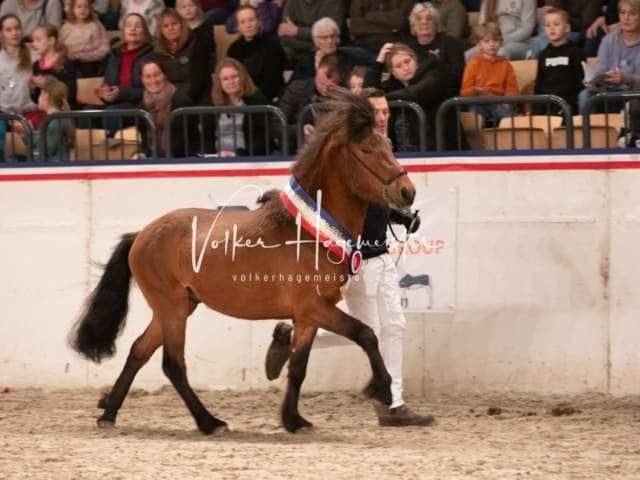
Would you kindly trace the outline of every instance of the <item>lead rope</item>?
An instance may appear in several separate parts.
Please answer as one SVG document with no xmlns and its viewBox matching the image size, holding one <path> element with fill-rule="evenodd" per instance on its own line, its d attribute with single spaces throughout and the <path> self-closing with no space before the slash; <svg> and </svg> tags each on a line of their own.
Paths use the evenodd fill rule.
<svg viewBox="0 0 640 480">
<path fill-rule="evenodd" d="M 410 233 L 414 226 L 418 216 L 419 211 L 417 208 L 413 215 L 413 218 L 409 226 L 406 230 L 405 238 L 404 240 L 400 240 L 395 233 L 389 217 L 388 216 L 387 224 L 394 238 L 400 245 L 400 251 L 394 263 L 395 263 L 396 268 L 402 255 L 404 251 L 404 247 L 409 238 Z"/>
</svg>

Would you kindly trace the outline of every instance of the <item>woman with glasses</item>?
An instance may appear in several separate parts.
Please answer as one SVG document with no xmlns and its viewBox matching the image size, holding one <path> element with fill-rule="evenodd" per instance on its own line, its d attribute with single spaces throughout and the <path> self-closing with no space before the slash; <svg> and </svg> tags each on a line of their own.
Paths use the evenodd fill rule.
<svg viewBox="0 0 640 480">
<path fill-rule="evenodd" d="M 453 97 L 458 94 L 460 87 L 465 65 L 464 51 L 465 47 L 461 41 L 440 31 L 440 13 L 433 3 L 427 2 L 415 4 L 410 14 L 409 19 L 411 38 L 407 43 L 416 53 L 420 64 L 427 61 L 430 56 L 435 55 L 439 60 L 442 66 L 448 91 Z"/>
<path fill-rule="evenodd" d="M 373 66 L 375 62 L 374 56 L 367 51 L 359 47 L 340 47 L 340 31 L 339 27 L 335 21 L 329 17 L 325 17 L 316 21 L 312 27 L 312 37 L 314 45 L 314 50 L 301 58 L 296 65 L 295 69 L 289 81 L 308 79 L 314 77 L 318 66 L 323 57 L 334 54 L 338 56 L 339 62 L 339 70 L 343 82 L 354 66 L 358 65 Z"/>
</svg>

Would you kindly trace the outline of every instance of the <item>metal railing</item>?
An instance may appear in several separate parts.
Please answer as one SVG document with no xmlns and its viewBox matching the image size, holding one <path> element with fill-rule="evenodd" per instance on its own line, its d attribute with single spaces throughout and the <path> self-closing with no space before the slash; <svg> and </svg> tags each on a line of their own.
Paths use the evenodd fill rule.
<svg viewBox="0 0 640 480">
<path fill-rule="evenodd" d="M 417 120 L 415 132 L 417 135 L 417 148 L 412 150 L 406 149 L 401 149 L 400 151 L 427 151 L 426 130 L 426 115 L 421 106 L 414 102 L 402 100 L 391 100 L 388 103 L 392 115 L 389 122 L 389 129 L 397 122 L 400 121 L 407 125 L 413 124 L 407 115 L 407 111 L 411 111 L 415 116 Z M 305 120 L 313 116 L 313 110 L 314 104 L 307 105 L 299 112 L 296 125 L 296 138 L 298 147 L 302 146 L 305 142 L 304 127 Z M 398 145 L 406 145 L 408 142 L 402 142 L 401 139 L 396 139 Z"/>
<path fill-rule="evenodd" d="M 625 92 L 604 92 L 595 94 L 588 99 L 584 106 L 582 129 L 585 148 L 591 148 L 592 140 L 592 130 L 593 124 L 591 115 L 596 112 L 601 104 L 605 113 L 603 117 L 604 121 L 602 125 L 607 130 L 618 127 L 618 125 L 611 125 L 608 114 L 622 112 L 623 116 L 622 123 L 622 128 L 630 128 L 631 123 L 630 118 L 630 102 L 635 101 L 640 101 L 640 91 L 629 91 Z M 614 147 L 618 145 L 609 145 L 609 137 L 605 135 L 606 147 Z"/>
<path fill-rule="evenodd" d="M 24 160 L 29 162 L 33 160 L 33 130 L 29 121 L 22 115 L 14 113 L 0 112 L 0 120 L 5 123 L 4 151 L 3 154 L 4 161 L 20 160 L 24 156 Z M 15 121 L 20 123 L 24 132 L 24 135 L 18 135 L 17 132 L 10 132 L 11 129 L 10 122 Z"/>
<path fill-rule="evenodd" d="M 551 107 L 555 107 L 552 112 L 561 111 L 566 130 L 566 148 L 573 148 L 573 128 L 571 108 L 565 100 L 555 95 L 519 95 L 519 96 L 487 97 L 455 97 L 447 100 L 441 104 L 436 113 L 437 137 L 437 150 L 442 152 L 445 148 L 445 135 L 455 133 L 457 146 L 461 149 L 465 133 L 460 122 L 456 122 L 456 132 L 449 132 L 445 130 L 445 115 L 450 108 L 456 108 L 456 117 L 460 118 L 460 113 L 464 111 L 469 107 L 477 105 L 499 105 L 506 104 L 516 106 L 524 103 L 543 104 L 547 106 L 548 127 L 547 131 L 551 149 L 552 148 L 551 125 Z M 534 129 L 532 117 L 528 116 L 530 120 L 529 148 L 533 148 L 534 142 Z M 515 127 L 515 120 L 512 116 L 511 136 L 512 148 L 516 146 Z M 499 128 L 495 124 L 492 129 L 494 136 L 494 145 L 497 144 Z"/>
<path fill-rule="evenodd" d="M 174 129 L 175 125 L 181 118 L 186 119 L 180 126 L 182 145 L 184 145 L 187 156 L 204 155 L 220 151 L 220 141 L 219 136 L 214 136 L 217 130 L 218 120 L 223 113 L 231 116 L 238 114 L 247 115 L 246 126 L 248 135 L 245 136 L 246 149 L 249 155 L 254 155 L 257 150 L 254 133 L 258 127 L 256 119 L 258 113 L 262 115 L 265 139 L 264 150 L 267 155 L 275 153 L 276 148 L 272 145 L 273 136 L 271 120 L 274 117 L 281 127 L 280 142 L 280 153 L 286 156 L 289 152 L 289 144 L 286 132 L 286 118 L 281 110 L 271 105 L 244 105 L 240 106 L 202 106 L 178 108 L 171 113 L 167 122 L 166 134 L 166 151 L 170 153 L 174 151 L 178 139 L 173 138 L 179 129 Z M 232 132 L 234 151 L 237 151 L 237 129 L 243 129 L 244 119 L 241 123 L 232 122 Z M 195 135 L 199 136 L 197 144 L 192 140 Z M 190 117 L 197 117 L 197 122 L 190 122 Z"/>
<path fill-rule="evenodd" d="M 45 161 L 49 160 L 49 154 L 47 142 L 47 132 L 53 122 L 73 122 L 75 131 L 72 139 L 73 149 L 73 156 L 75 160 L 121 160 L 130 159 L 126 148 L 128 143 L 138 149 L 140 126 L 142 120 L 145 125 L 145 132 L 147 136 L 147 146 L 151 152 L 152 158 L 157 157 L 157 138 L 155 122 L 152 117 L 147 111 L 140 109 L 114 109 L 107 110 L 60 111 L 47 115 L 40 126 L 39 145 L 39 159 Z M 122 130 L 112 138 L 107 135 L 104 128 L 98 120 L 113 119 L 120 122 L 120 126 L 124 126 L 123 119 L 133 117 L 135 138 L 130 140 L 123 137 Z M 61 143 L 65 140 L 63 131 L 59 128 L 57 142 Z M 80 158 L 80 154 L 87 152 L 88 158 Z M 78 128 L 79 122 L 82 127 L 88 128 Z M 69 154 L 69 160 L 73 159 Z"/>
</svg>

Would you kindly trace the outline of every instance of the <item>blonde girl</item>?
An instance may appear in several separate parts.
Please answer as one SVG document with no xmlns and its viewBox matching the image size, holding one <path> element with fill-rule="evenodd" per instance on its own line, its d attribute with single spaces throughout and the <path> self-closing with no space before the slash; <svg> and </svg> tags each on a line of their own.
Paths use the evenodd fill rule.
<svg viewBox="0 0 640 480">
<path fill-rule="evenodd" d="M 30 96 L 29 85 L 29 79 L 31 75 L 31 66 L 37 57 L 23 42 L 23 34 L 21 22 L 16 15 L 10 14 L 0 17 L 0 110 L 5 112 L 18 113 L 28 117 L 35 117 L 37 110 L 36 105 Z"/>
<path fill-rule="evenodd" d="M 106 31 L 93 9 L 90 0 L 71 0 L 67 21 L 63 25 L 60 31 L 61 42 L 66 46 L 69 58 L 75 62 L 76 70 L 79 77 L 90 77 L 101 76 L 104 70 L 105 60 L 109 50 L 109 39 Z"/>
<path fill-rule="evenodd" d="M 55 26 L 48 24 L 37 26 L 32 33 L 33 47 L 38 56 L 38 60 L 32 64 L 32 76 L 30 82 L 30 86 L 32 93 L 32 99 L 35 101 L 39 96 L 41 88 L 50 81 L 51 77 L 59 80 L 67 86 L 68 96 L 68 102 L 71 107 L 75 108 L 77 104 L 76 100 L 77 94 L 77 78 L 74 63 L 67 57 L 67 49 L 59 40 L 59 35 L 58 30 Z"/>
</svg>

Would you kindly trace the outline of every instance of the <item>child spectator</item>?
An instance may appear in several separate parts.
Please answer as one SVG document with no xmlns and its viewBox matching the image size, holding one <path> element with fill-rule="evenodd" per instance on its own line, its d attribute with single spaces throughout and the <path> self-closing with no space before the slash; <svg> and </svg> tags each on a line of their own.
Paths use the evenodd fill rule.
<svg viewBox="0 0 640 480">
<path fill-rule="evenodd" d="M 77 105 L 77 81 L 74 63 L 67 56 L 66 48 L 59 40 L 59 35 L 58 30 L 54 25 L 47 24 L 36 27 L 32 32 L 33 48 L 40 58 L 32 64 L 32 76 L 30 80 L 30 88 L 32 92 L 32 99 L 35 100 L 39 97 L 41 87 L 50 81 L 50 77 L 54 77 L 66 84 L 68 95 L 68 102 L 72 109 L 75 109 Z"/>
<path fill-rule="evenodd" d="M 229 157 L 239 155 L 265 155 L 272 152 L 266 134 L 265 114 L 261 113 L 235 113 L 218 115 L 215 135 L 216 139 L 216 149 L 220 157 Z M 268 99 L 257 89 L 247 71 L 240 62 L 232 58 L 225 58 L 218 63 L 214 76 L 212 99 L 214 106 L 264 105 L 269 103 Z"/>
<path fill-rule="evenodd" d="M 44 116 L 38 113 L 37 106 L 31 98 L 29 88 L 29 81 L 31 74 L 31 65 L 37 58 L 36 54 L 23 43 L 23 35 L 20 20 L 16 15 L 10 14 L 0 17 L 0 110 L 4 112 L 17 113 L 27 117 L 37 129 L 40 117 Z"/>
<path fill-rule="evenodd" d="M 584 75 L 582 64 L 586 59 L 583 49 L 579 46 L 567 40 L 570 31 L 569 16 L 565 10 L 552 8 L 546 10 L 544 17 L 544 29 L 546 37 L 550 40 L 550 44 L 541 52 L 538 58 L 537 72 L 535 81 L 534 94 L 547 94 L 556 95 L 566 100 L 572 108 L 574 114 L 578 113 L 578 95 L 582 88 L 582 82 Z M 532 105 L 532 113 L 537 114 L 547 114 L 547 105 L 537 103 Z"/>
<path fill-rule="evenodd" d="M 78 77 L 94 77 L 101 76 L 104 72 L 106 57 L 109 51 L 109 39 L 105 29 L 92 8 L 89 0 L 71 0 L 69 16 L 61 28 L 60 33 L 61 42 L 66 46 L 69 58 L 75 62 L 75 66 Z"/>
<path fill-rule="evenodd" d="M 41 132 L 38 130 L 34 131 L 32 143 L 36 150 L 35 156 L 37 160 L 57 162 L 69 160 L 69 151 L 73 144 L 74 136 L 74 128 L 72 122 L 68 119 L 55 119 L 48 123 L 46 127 L 46 138 L 43 152 L 39 150 Z M 69 111 L 69 105 L 67 101 L 68 92 L 65 84 L 56 79 L 49 78 L 41 88 L 38 99 L 38 109 L 46 115 L 61 111 Z M 26 134 L 20 122 L 14 122 L 13 127 L 16 132 L 22 135 Z"/>
<path fill-rule="evenodd" d="M 498 54 L 506 56 L 508 60 L 520 60 L 526 58 L 531 48 L 532 38 L 536 25 L 536 12 L 537 4 L 536 0 L 483 0 L 478 20 L 479 24 L 490 22 L 497 23 L 502 33 L 502 46 Z M 464 54 L 467 62 L 477 53 L 477 47 L 473 47 Z"/>
<path fill-rule="evenodd" d="M 205 50 L 210 53 L 210 59 L 209 68 L 212 73 L 216 62 L 216 53 L 215 42 L 212 24 L 205 19 L 199 0 L 176 0 L 176 11 L 185 21 L 196 37 L 201 47 Z"/>
<path fill-rule="evenodd" d="M 163 0 L 120 0 L 120 4 L 121 8 L 120 13 L 120 27 L 122 27 L 123 18 L 126 18 L 129 13 L 138 13 L 144 18 L 149 29 L 152 34 L 156 35 L 158 22 L 157 19 L 159 15 L 165 8 L 165 4 Z"/>
<path fill-rule="evenodd" d="M 476 30 L 477 46 L 477 53 L 467 64 L 464 70 L 460 94 L 467 97 L 508 96 L 518 95 L 518 88 L 514 70 L 509 61 L 505 56 L 498 54 L 502 43 L 502 34 L 499 26 L 493 22 L 488 22 L 478 26 Z M 473 105 L 470 110 L 479 114 L 483 117 L 483 126 L 487 127 L 490 123 L 498 124 L 501 118 L 513 117 L 514 113 L 509 105 L 495 104 Z"/>
<path fill-rule="evenodd" d="M 367 76 L 367 68 L 363 66 L 355 66 L 348 75 L 347 80 L 347 86 L 351 92 L 356 94 L 360 94 L 364 87 L 365 79 Z"/>
<path fill-rule="evenodd" d="M 236 20 L 238 30 L 241 36 L 229 46 L 227 56 L 236 59 L 245 66 L 254 83 L 270 101 L 279 96 L 284 84 L 283 74 L 285 63 L 285 55 L 277 38 L 261 33 L 261 21 L 255 8 L 247 5 L 239 7 L 233 16 Z"/>
<path fill-rule="evenodd" d="M 50 24 L 60 28 L 62 21 L 62 3 L 58 0 L 3 0 L 0 9 L 0 17 L 9 14 L 15 14 L 20 20 L 25 38 L 30 39 L 33 31 L 38 25 L 45 24 Z"/>
<path fill-rule="evenodd" d="M 270 36 L 276 36 L 278 27 L 282 18 L 282 8 L 283 0 L 239 0 L 239 7 L 250 6 L 256 9 L 257 15 L 260 21 L 262 34 Z M 236 14 L 234 13 L 227 19 L 226 26 L 227 32 L 231 34 L 238 32 Z"/>
</svg>

